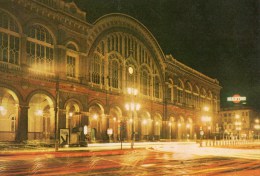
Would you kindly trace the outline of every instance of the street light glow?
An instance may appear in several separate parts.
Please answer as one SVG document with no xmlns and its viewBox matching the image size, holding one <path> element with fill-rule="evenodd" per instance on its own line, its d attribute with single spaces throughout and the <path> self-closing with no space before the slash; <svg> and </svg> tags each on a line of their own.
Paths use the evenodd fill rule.
<svg viewBox="0 0 260 176">
<path fill-rule="evenodd" d="M 209 107 L 207 106 L 206 105 L 203 109 L 205 110 L 203 111 L 207 111 L 205 112 L 209 111 Z"/>
<path fill-rule="evenodd" d="M 260 125 L 259 124 L 255 124 L 257 125 L 254 125 L 254 127 L 257 131 L 258 130 L 260 129 Z"/>
<path fill-rule="evenodd" d="M 127 103 L 126 102 L 125 107 L 128 112 L 129 110 L 133 111 L 137 110 L 136 111 L 140 110 L 141 105 L 138 103 L 130 102 L 132 103 Z"/>
<path fill-rule="evenodd" d="M 209 116 L 202 116 L 201 118 L 202 122 L 210 122 L 211 121 L 211 117 Z"/>
<path fill-rule="evenodd" d="M 8 112 L 7 111 L 4 107 L 5 106 L 0 106 L 0 112 L 3 116 L 4 115 Z"/>
<path fill-rule="evenodd" d="M 188 124 L 187 123 L 186 128 L 190 128 L 190 124 Z"/>
<path fill-rule="evenodd" d="M 243 123 L 239 122 L 235 122 L 235 125 L 241 125 Z"/>
<path fill-rule="evenodd" d="M 240 115 L 236 114 L 235 117 L 237 119 L 241 118 L 240 117 Z"/>
<path fill-rule="evenodd" d="M 5 108 L 2 106 L 0 106 L 0 112 L 4 111 Z"/>
</svg>

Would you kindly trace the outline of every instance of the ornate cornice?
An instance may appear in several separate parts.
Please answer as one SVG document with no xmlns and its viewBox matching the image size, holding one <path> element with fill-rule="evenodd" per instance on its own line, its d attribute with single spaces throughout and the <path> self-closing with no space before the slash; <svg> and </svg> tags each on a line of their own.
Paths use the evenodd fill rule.
<svg viewBox="0 0 260 176">
<path fill-rule="evenodd" d="M 207 81 L 212 84 L 217 85 L 218 85 L 219 88 L 221 88 L 221 86 L 219 86 L 219 81 L 216 79 L 211 78 L 189 67 L 175 59 L 172 55 L 166 55 L 167 63 L 169 63 L 171 66 L 176 67 L 185 72 L 188 74 L 194 75 L 195 76 L 199 79 L 204 79 L 204 81 Z"/>
<path fill-rule="evenodd" d="M 82 12 L 78 9 L 74 3 L 69 5 L 64 2 L 60 0 L 55 1 L 57 5 L 52 7 L 45 4 L 40 1 L 32 0 L 12 0 L 13 2 L 14 3 L 19 5 L 30 11 L 46 18 L 67 26 L 67 27 L 80 32 L 86 35 L 87 35 L 88 31 L 88 30 L 91 26 L 90 24 L 85 21 L 85 17 L 83 18 Z M 65 9 L 69 7 L 69 6 L 73 7 L 76 11 L 74 15 L 65 10 Z"/>
</svg>

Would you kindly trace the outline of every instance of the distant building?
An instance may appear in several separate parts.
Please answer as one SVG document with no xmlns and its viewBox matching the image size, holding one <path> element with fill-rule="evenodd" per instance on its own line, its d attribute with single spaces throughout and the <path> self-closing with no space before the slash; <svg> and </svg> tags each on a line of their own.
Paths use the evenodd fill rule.
<svg viewBox="0 0 260 176">
<path fill-rule="evenodd" d="M 220 86 L 218 81 L 207 76 L 179 62 L 170 55 L 165 55 L 154 37 L 146 27 L 134 18 L 123 14 L 108 14 L 100 18 L 91 24 L 86 21 L 86 13 L 80 10 L 74 2 L 68 3 L 63 0 L 11 0 L 9 1 L 0 1 L 0 141 L 37 141 L 51 143 L 56 139 L 62 144 L 77 144 L 84 139 L 83 132 L 87 133 L 90 141 L 95 142 L 108 141 L 108 131 L 112 141 L 124 140 L 131 141 L 133 128 L 135 132 L 135 139 L 141 141 L 167 139 L 194 139 L 204 127 L 214 131 L 219 109 Z M 124 106 L 129 102 L 140 103 L 141 109 L 130 111 L 134 104 L 130 104 L 129 111 Z M 139 90 L 137 95 L 128 95 L 129 87 Z M 207 113 L 208 120 L 202 123 L 201 117 Z M 207 105 L 207 112 L 202 111 Z M 129 93 L 137 93 L 135 90 Z"/>
<path fill-rule="evenodd" d="M 242 106 L 235 106 L 227 108 L 222 108 L 219 114 L 220 119 L 219 119 L 221 131 L 222 131 L 223 135 L 229 138 L 234 138 L 239 139 L 237 138 L 246 139 L 251 139 L 256 135 L 257 135 L 259 129 L 257 127 L 259 117 L 259 112 L 249 107 L 244 106 L 240 105 Z"/>
</svg>

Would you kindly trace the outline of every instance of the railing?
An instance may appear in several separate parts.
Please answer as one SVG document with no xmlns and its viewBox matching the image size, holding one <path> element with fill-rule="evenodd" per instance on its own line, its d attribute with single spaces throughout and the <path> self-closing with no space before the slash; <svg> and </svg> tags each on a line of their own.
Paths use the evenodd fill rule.
<svg viewBox="0 0 260 176">
<path fill-rule="evenodd" d="M 30 77 L 37 78 L 49 78 L 54 79 L 55 77 L 55 73 L 48 72 L 44 72 L 29 68 L 29 71 L 28 69 L 30 76 Z"/>
<path fill-rule="evenodd" d="M 225 147 L 229 146 L 233 146 L 231 147 L 237 146 L 254 144 L 259 143 L 260 146 L 260 141 L 258 140 L 200 140 L 199 142 L 201 147 L 209 147 L 213 146 L 216 147 L 227 146 Z"/>
<path fill-rule="evenodd" d="M 4 72 L 20 72 L 21 71 L 21 67 L 18 65 L 11 64 L 6 62 L 1 62 L 0 60 L 0 70 Z"/>
</svg>

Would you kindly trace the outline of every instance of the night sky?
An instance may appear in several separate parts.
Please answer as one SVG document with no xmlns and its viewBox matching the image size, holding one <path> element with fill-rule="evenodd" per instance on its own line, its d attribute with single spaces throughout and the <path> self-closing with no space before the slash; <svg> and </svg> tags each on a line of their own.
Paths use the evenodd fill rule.
<svg viewBox="0 0 260 176">
<path fill-rule="evenodd" d="M 92 23 L 100 17 L 109 13 L 122 13 L 127 14 L 137 19 L 148 28 L 157 40 L 162 49 L 165 54 L 172 54 L 174 58 L 183 63 L 210 77 L 218 79 L 222 87 L 221 94 L 221 107 L 226 107 L 234 104 L 226 102 L 227 97 L 237 94 L 247 97 L 247 105 L 251 106 L 260 110 L 260 43 L 259 39 L 260 25 L 260 0 L 252 0 L 73 0 L 81 9 L 87 13 L 87 22 Z"/>
</svg>

